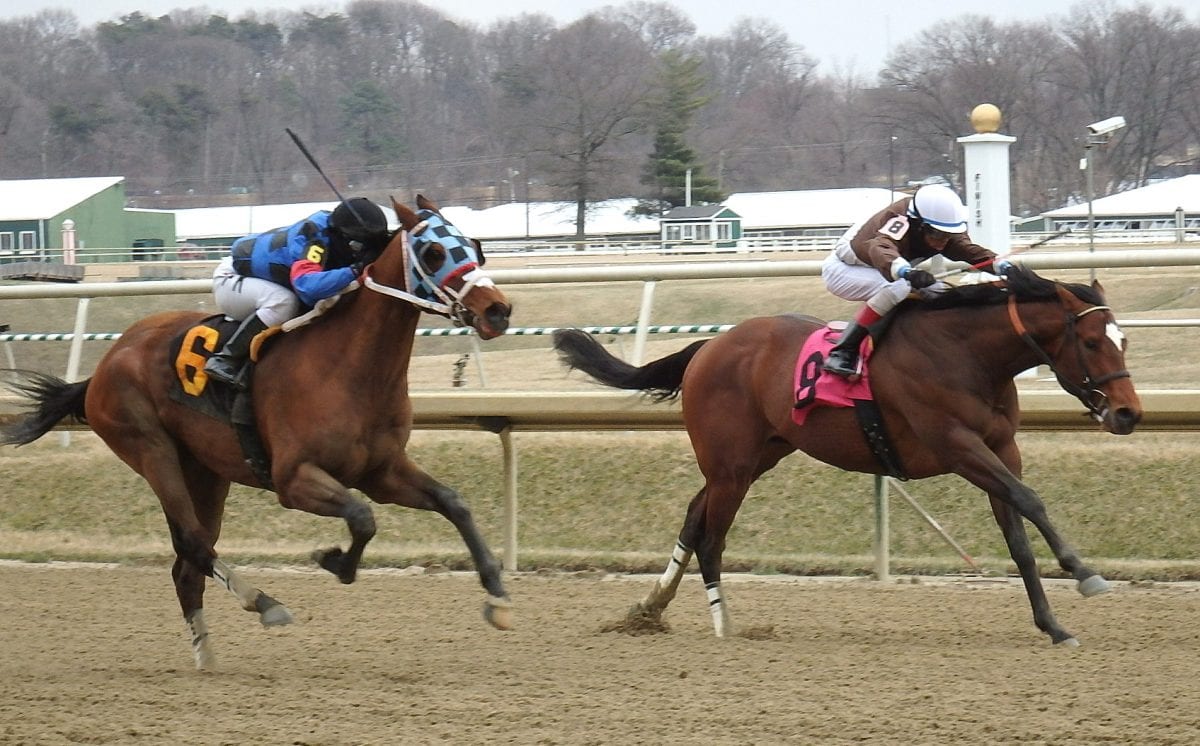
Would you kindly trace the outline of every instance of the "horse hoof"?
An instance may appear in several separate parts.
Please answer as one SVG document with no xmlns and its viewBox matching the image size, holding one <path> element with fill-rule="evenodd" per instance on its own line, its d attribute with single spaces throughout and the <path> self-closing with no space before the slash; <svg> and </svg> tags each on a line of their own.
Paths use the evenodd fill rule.
<svg viewBox="0 0 1200 746">
<path fill-rule="evenodd" d="M 1111 586 L 1101 575 L 1092 575 L 1079 582 L 1076 589 L 1085 597 L 1090 597 L 1111 591 Z"/>
<path fill-rule="evenodd" d="M 501 598 L 489 596 L 483 607 L 483 617 L 494 628 L 506 631 L 512 629 L 512 602 L 507 598 Z"/>
<path fill-rule="evenodd" d="M 264 627 L 281 626 L 287 625 L 293 623 L 294 618 L 290 610 L 281 604 L 277 604 L 266 609 L 260 613 L 260 622 Z"/>
<path fill-rule="evenodd" d="M 1077 648 L 1081 645 L 1075 637 L 1068 637 L 1053 644 L 1057 647 L 1066 648 Z"/>
<path fill-rule="evenodd" d="M 339 546 L 323 550 L 314 550 L 310 556 L 318 565 L 337 577 L 344 584 L 352 584 L 356 578 L 356 567 L 346 567 L 345 554 Z"/>
</svg>

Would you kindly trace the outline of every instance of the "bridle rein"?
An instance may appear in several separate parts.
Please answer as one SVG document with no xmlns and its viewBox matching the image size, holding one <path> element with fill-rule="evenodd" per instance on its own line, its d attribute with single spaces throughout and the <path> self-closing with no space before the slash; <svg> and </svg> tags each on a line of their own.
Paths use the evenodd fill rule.
<svg viewBox="0 0 1200 746">
<path fill-rule="evenodd" d="M 1110 307 L 1101 305 L 1091 306 L 1075 314 L 1066 312 L 1062 346 L 1070 344 L 1075 349 L 1079 366 L 1083 373 L 1083 380 L 1079 385 L 1064 378 L 1054 365 L 1053 359 L 1033 338 L 1019 318 L 1016 296 L 1010 296 L 1007 304 L 1009 317 L 1014 329 L 1018 335 L 1052 371 L 1061 387 L 1080 401 L 1097 422 L 1103 422 L 1108 412 L 1108 396 L 1099 388 L 1112 380 L 1132 377 L 1126 368 L 1094 378 L 1088 368 L 1082 352 L 1079 347 L 1076 326 L 1078 320 L 1096 311 L 1111 311 Z"/>
</svg>

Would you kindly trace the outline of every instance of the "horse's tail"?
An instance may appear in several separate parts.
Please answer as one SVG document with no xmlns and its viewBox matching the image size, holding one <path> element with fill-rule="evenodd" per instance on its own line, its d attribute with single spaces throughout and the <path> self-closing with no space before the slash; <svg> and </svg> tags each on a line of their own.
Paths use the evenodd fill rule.
<svg viewBox="0 0 1200 746">
<path fill-rule="evenodd" d="M 570 368 L 579 370 L 605 385 L 616 388 L 645 391 L 656 401 L 672 400 L 678 396 L 686 368 L 696 353 L 707 340 L 700 340 L 677 352 L 638 367 L 629 364 L 612 355 L 588 333 L 577 329 L 560 329 L 553 333 L 554 344 L 562 362 Z"/>
<path fill-rule="evenodd" d="M 79 382 L 71 383 L 50 375 L 29 371 L 9 371 L 20 376 L 17 381 L 8 385 L 10 390 L 32 400 L 32 405 L 28 406 L 25 416 L 0 430 L 0 444 L 18 446 L 30 443 L 48 432 L 61 421 L 68 418 L 78 423 L 86 423 L 84 403 L 90 379 Z"/>
</svg>

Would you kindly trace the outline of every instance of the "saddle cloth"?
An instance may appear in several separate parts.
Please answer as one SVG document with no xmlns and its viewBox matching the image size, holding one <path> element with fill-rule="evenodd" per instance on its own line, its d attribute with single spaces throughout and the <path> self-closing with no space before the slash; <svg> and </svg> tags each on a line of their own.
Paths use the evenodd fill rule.
<svg viewBox="0 0 1200 746">
<path fill-rule="evenodd" d="M 170 356 L 175 374 L 168 392 L 171 399 L 207 416 L 230 423 L 236 391 L 227 386 L 215 384 L 203 376 L 198 376 L 209 356 L 222 347 L 227 339 L 236 331 L 241 322 L 227 321 L 223 315 L 216 315 L 204 319 L 198 324 L 172 340 L 170 344 Z"/>
<path fill-rule="evenodd" d="M 794 390 L 795 404 L 792 410 L 792 420 L 802 427 L 810 412 L 817 406 L 852 407 L 857 399 L 869 401 L 873 398 L 868 379 L 868 364 L 873 345 L 868 334 L 860 350 L 862 363 L 862 377 L 853 381 L 823 371 L 822 366 L 826 356 L 836 343 L 843 329 L 827 325 L 811 334 L 801 348 L 794 371 Z"/>
</svg>

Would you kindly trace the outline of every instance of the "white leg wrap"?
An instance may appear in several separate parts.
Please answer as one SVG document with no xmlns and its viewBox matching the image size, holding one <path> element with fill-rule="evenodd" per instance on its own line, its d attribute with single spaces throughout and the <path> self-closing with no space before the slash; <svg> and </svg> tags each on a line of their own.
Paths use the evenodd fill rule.
<svg viewBox="0 0 1200 746">
<path fill-rule="evenodd" d="M 257 588 L 250 585 L 230 568 L 226 563 L 219 559 L 213 559 L 213 579 L 236 596 L 243 609 L 249 611 L 257 611 L 256 600 L 260 592 Z"/>
<path fill-rule="evenodd" d="M 677 541 L 670 560 L 663 574 L 655 584 L 652 590 L 642 603 L 642 607 L 653 610 L 660 610 L 665 608 L 675 596 L 677 589 L 693 553 Z"/>
<path fill-rule="evenodd" d="M 677 541 L 668 565 L 659 581 L 659 585 L 664 588 L 670 588 L 677 587 L 686 568 L 693 554 Z"/>
<path fill-rule="evenodd" d="M 205 621 L 203 609 L 198 609 L 186 620 L 186 626 L 190 637 L 197 670 L 216 670 L 216 657 L 209 636 L 209 631 Z"/>
<path fill-rule="evenodd" d="M 727 637 L 730 633 L 730 624 L 725 602 L 719 583 L 715 583 L 705 588 L 713 620 L 714 632 L 717 637 Z"/>
</svg>

